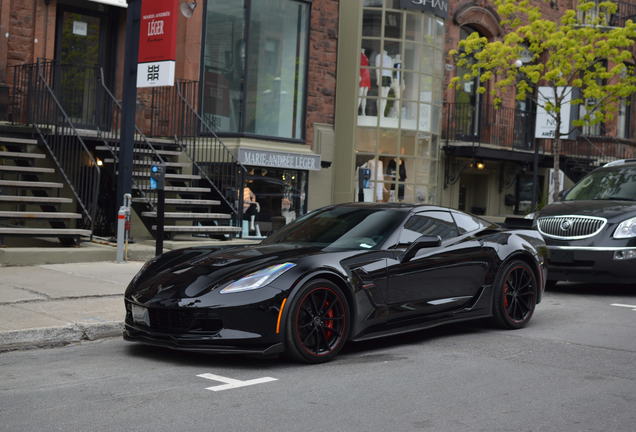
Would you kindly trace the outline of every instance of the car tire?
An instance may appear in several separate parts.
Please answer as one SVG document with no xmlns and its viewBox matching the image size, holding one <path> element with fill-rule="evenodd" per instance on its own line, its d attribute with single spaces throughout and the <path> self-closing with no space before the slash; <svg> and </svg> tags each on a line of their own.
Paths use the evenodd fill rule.
<svg viewBox="0 0 636 432">
<path fill-rule="evenodd" d="M 507 329 L 518 329 L 524 327 L 530 320 L 532 316 L 536 305 L 537 297 L 537 279 L 535 273 L 526 262 L 519 260 L 513 260 L 505 265 L 498 273 L 496 279 L 494 286 L 493 311 L 493 317 L 495 324 L 499 327 Z"/>
<path fill-rule="evenodd" d="M 296 295 L 287 317 L 286 334 L 286 343 L 287 353 L 292 359 L 305 363 L 322 363 L 332 360 L 340 351 L 348 339 L 350 324 L 350 315 L 348 303 L 341 289 L 335 284 L 325 279 L 316 279 L 303 286 Z"/>
</svg>

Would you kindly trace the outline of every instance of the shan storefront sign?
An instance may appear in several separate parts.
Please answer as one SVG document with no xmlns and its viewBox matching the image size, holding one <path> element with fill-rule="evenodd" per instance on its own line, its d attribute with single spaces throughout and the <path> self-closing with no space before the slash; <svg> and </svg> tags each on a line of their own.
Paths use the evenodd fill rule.
<svg viewBox="0 0 636 432">
<path fill-rule="evenodd" d="M 423 11 L 421 12 L 431 12 L 435 15 L 441 18 L 446 19 L 448 16 L 448 8 L 449 10 L 448 0 L 400 0 L 400 9 Z"/>
<path fill-rule="evenodd" d="M 178 0 L 143 0 L 141 14 L 137 82 L 137 87 L 145 87 L 174 86 L 176 54 L 176 41 L 178 10 Z"/>
<path fill-rule="evenodd" d="M 256 150 L 240 148 L 238 154 L 240 162 L 245 165 L 254 166 L 291 169 L 300 170 L 310 170 L 317 171 L 321 168 L 319 155 L 308 155 L 293 153 L 270 151 Z"/>
</svg>

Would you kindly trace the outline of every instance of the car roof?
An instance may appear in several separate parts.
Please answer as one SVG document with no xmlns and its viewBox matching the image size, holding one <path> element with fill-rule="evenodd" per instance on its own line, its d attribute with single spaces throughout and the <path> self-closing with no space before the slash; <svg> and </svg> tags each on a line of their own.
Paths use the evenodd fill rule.
<svg viewBox="0 0 636 432">
<path fill-rule="evenodd" d="M 366 208 L 389 209 L 393 209 L 405 211 L 419 211 L 434 210 L 462 212 L 454 209 L 428 204 L 400 203 L 377 203 L 355 202 L 347 203 L 333 205 L 332 207 L 362 207 Z"/>
<path fill-rule="evenodd" d="M 624 166 L 636 166 L 636 159 L 622 159 L 620 160 L 616 160 L 608 163 L 602 166 L 601 168 L 621 167 Z"/>
</svg>

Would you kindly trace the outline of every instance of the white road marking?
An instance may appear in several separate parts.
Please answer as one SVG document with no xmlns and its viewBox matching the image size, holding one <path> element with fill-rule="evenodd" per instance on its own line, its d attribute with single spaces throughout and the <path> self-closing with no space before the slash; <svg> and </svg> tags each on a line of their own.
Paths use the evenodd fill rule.
<svg viewBox="0 0 636 432">
<path fill-rule="evenodd" d="M 211 380 L 226 383 L 224 384 L 206 388 L 206 390 L 216 391 L 220 391 L 239 388 L 248 386 L 270 382 L 278 380 L 276 378 L 268 377 L 259 378 L 245 381 L 234 379 L 212 374 L 207 373 L 203 374 L 197 375 L 199 377 Z"/>
<path fill-rule="evenodd" d="M 633 311 L 636 311 L 636 305 L 618 304 L 611 304 L 611 306 L 622 307 L 628 308 L 632 308 Z"/>
</svg>

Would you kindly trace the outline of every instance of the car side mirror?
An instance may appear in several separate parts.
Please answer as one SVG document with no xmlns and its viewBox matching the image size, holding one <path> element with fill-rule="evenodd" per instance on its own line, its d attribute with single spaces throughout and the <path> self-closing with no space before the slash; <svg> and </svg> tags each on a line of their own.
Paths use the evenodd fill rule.
<svg viewBox="0 0 636 432">
<path fill-rule="evenodd" d="M 438 236 L 431 236 L 423 235 L 417 239 L 408 247 L 403 256 L 401 261 L 406 262 L 413 258 L 419 250 L 426 248 L 430 248 L 437 247 L 441 246 L 441 238 Z"/>
</svg>

